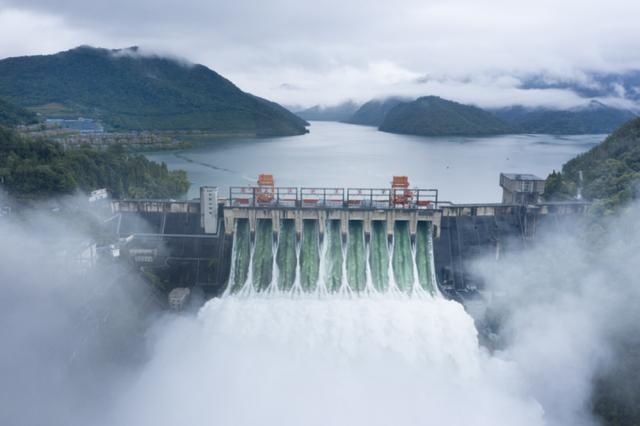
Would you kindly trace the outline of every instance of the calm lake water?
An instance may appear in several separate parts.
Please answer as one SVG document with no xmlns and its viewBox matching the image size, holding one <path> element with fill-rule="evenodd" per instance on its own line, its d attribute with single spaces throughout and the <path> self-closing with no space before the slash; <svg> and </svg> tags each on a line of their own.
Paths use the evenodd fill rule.
<svg viewBox="0 0 640 426">
<path fill-rule="evenodd" d="M 187 150 L 155 152 L 148 153 L 147 157 L 153 160 L 166 162 L 170 169 L 185 169 L 192 184 L 188 197 L 197 197 L 201 185 L 218 186 L 223 197 L 227 194 L 228 186 L 240 186 L 255 183 L 259 173 L 273 173 L 278 186 L 352 187 L 389 187 L 392 175 L 408 175 L 412 187 L 440 189 L 439 199 L 460 203 L 487 202 L 499 202 L 502 194 L 498 184 L 500 172 L 532 173 L 544 177 L 578 154 L 586 151 L 604 139 L 605 135 L 558 136 L 544 135 L 511 135 L 477 138 L 454 137 L 438 138 L 407 136 L 380 132 L 371 127 L 329 122 L 312 122 L 309 135 L 259 139 L 239 139 L 217 140 L 199 144 Z"/>
</svg>

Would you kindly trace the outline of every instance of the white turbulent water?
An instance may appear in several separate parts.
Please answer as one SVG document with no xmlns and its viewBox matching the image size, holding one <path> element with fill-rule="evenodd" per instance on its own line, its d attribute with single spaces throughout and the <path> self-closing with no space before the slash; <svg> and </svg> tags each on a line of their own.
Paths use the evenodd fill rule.
<svg viewBox="0 0 640 426">
<path fill-rule="evenodd" d="M 133 388 L 126 394 L 117 424 L 155 425 L 361 425 L 429 425 L 443 422 L 449 425 L 543 425 L 543 414 L 539 404 L 527 396 L 514 366 L 486 354 L 479 347 L 473 321 L 458 303 L 438 297 L 414 299 L 406 296 L 362 297 L 329 296 L 324 298 L 254 295 L 250 297 L 230 296 L 209 301 L 195 318 L 180 318 L 163 331 L 154 349 L 155 355 Z"/>
</svg>

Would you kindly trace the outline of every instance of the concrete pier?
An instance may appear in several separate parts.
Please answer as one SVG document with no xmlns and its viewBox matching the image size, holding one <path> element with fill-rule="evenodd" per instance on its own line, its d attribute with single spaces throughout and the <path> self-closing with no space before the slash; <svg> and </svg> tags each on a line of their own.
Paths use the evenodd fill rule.
<svg viewBox="0 0 640 426">
<path fill-rule="evenodd" d="M 234 207 L 224 206 L 224 230 L 229 234 L 233 233 L 235 221 L 239 219 L 248 219 L 251 233 L 255 232 L 257 220 L 268 219 L 273 222 L 273 232 L 277 235 L 280 230 L 280 221 L 285 220 L 295 220 L 296 235 L 301 236 L 303 220 L 316 220 L 319 224 L 320 236 L 324 234 L 327 220 L 339 220 L 342 235 L 347 236 L 349 221 L 362 221 L 366 239 L 370 237 L 373 221 L 384 221 L 386 225 L 387 235 L 392 237 L 396 221 L 409 221 L 409 227 L 412 238 L 416 234 L 418 221 L 431 222 L 437 235 L 437 231 L 440 227 L 440 220 L 442 216 L 442 211 L 437 209 L 413 209 L 409 208 L 386 210 L 381 209 L 329 208 L 306 208 L 273 206 L 268 208 L 262 207 L 251 208 L 243 207 Z"/>
<path fill-rule="evenodd" d="M 396 221 L 408 221 L 412 237 L 416 235 L 418 222 L 425 221 L 432 222 L 437 233 L 442 213 L 438 208 L 438 191 L 434 189 L 403 188 L 305 188 L 264 186 L 253 187 L 231 187 L 223 208 L 225 227 L 228 233 L 233 233 L 235 220 L 247 218 L 252 236 L 255 232 L 257 220 L 270 219 L 273 225 L 273 231 L 276 237 L 280 231 L 280 221 L 285 220 L 294 220 L 296 233 L 300 238 L 305 220 L 318 221 L 320 238 L 323 238 L 327 221 L 336 220 L 340 222 L 340 228 L 343 239 L 347 236 L 350 221 L 362 221 L 365 237 L 370 238 L 373 221 L 385 221 L 387 235 L 392 238 Z"/>
</svg>

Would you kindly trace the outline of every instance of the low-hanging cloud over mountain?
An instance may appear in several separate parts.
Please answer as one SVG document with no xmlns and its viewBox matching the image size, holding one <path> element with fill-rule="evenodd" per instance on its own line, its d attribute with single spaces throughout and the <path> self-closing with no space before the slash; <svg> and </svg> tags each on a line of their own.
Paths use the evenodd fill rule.
<svg viewBox="0 0 640 426">
<path fill-rule="evenodd" d="M 636 18 L 640 12 L 640 4 L 622 0 L 611 0 L 604 5 L 598 0 L 554 2 L 550 0 L 509 2 L 504 0 L 473 1 L 467 0 L 441 1 L 402 0 L 398 2 L 371 2 L 360 0 L 346 3 L 333 0 L 312 3 L 289 0 L 254 2 L 243 0 L 233 2 L 122 0 L 100 3 L 71 0 L 56 2 L 41 0 L 0 0 L 0 56 L 49 53 L 83 44 L 117 47 L 138 45 L 205 64 L 227 76 L 244 89 L 283 103 L 304 105 L 331 104 L 348 98 L 362 101 L 381 96 L 434 94 L 484 106 L 499 106 L 516 103 L 531 105 L 575 106 L 584 102 L 573 82 L 584 88 L 602 83 L 594 75 L 622 74 L 640 68 L 640 31 Z M 631 106 L 640 96 L 637 87 L 620 84 L 596 97 L 621 106 Z M 573 84 L 539 86 L 527 84 L 533 81 L 561 81 Z M 287 90 L 295 86 L 305 90 Z"/>
</svg>

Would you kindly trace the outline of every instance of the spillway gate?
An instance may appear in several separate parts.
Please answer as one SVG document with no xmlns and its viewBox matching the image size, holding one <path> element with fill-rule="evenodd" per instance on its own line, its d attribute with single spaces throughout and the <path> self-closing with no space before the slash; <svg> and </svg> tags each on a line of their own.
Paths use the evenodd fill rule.
<svg viewBox="0 0 640 426">
<path fill-rule="evenodd" d="M 349 223 L 353 221 L 362 222 L 364 237 L 369 240 L 375 222 L 381 222 L 388 238 L 392 238 L 396 222 L 407 222 L 411 239 L 415 239 L 419 222 L 430 222 L 437 238 L 442 212 L 438 208 L 438 189 L 402 188 L 356 188 L 292 187 L 257 187 L 230 187 L 229 196 L 224 205 L 225 232 L 232 234 L 239 219 L 247 220 L 252 238 L 254 238 L 258 221 L 270 219 L 275 239 L 279 235 L 283 221 L 290 220 L 294 222 L 295 232 L 298 240 L 302 234 L 304 221 L 317 221 L 320 239 L 325 235 L 327 223 L 338 220 L 341 235 L 345 239 L 349 231 Z"/>
</svg>

